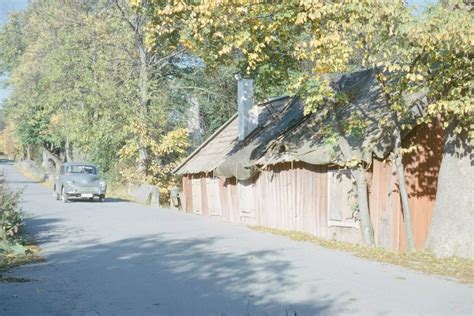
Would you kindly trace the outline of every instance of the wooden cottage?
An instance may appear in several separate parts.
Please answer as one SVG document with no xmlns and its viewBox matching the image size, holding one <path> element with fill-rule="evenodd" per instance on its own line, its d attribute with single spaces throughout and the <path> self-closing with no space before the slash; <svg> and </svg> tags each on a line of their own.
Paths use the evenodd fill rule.
<svg viewBox="0 0 474 316">
<path fill-rule="evenodd" d="M 346 162 L 338 149 L 338 138 L 330 132 L 331 120 L 336 119 L 345 124 L 356 118 L 360 125 L 345 136 L 351 145 L 353 157 L 365 161 L 368 168 L 369 206 L 377 245 L 388 249 L 405 250 L 405 239 L 400 200 L 394 168 L 387 157 L 392 146 L 385 125 L 388 113 L 386 105 L 372 71 L 364 71 L 347 75 L 339 75 L 333 79 L 333 85 L 349 96 L 348 103 L 336 110 L 333 115 L 325 116 L 319 113 L 304 116 L 304 104 L 297 98 L 284 97 L 256 105 L 252 101 L 252 82 L 243 80 L 239 84 L 239 111 L 188 157 L 174 172 L 183 176 L 183 211 L 204 216 L 217 216 L 232 222 L 310 233 L 319 237 L 354 243 L 362 243 L 357 216 L 357 200 L 350 171 L 344 168 Z M 431 127 L 419 125 L 404 136 L 404 146 L 416 145 L 418 149 L 404 156 L 406 178 L 412 211 L 412 220 L 417 248 L 423 248 L 431 221 L 442 151 L 442 137 Z M 413 96 L 408 102 L 416 103 L 418 99 Z"/>
</svg>

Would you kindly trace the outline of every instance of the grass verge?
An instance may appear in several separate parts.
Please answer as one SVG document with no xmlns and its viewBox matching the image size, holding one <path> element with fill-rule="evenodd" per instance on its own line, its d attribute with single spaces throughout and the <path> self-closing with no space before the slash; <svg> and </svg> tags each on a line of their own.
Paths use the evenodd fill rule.
<svg viewBox="0 0 474 316">
<path fill-rule="evenodd" d="M 358 257 L 383 263 L 389 263 L 430 274 L 451 277 L 456 279 L 464 283 L 474 283 L 474 260 L 465 259 L 454 257 L 444 258 L 440 259 L 435 257 L 430 253 L 426 251 L 418 251 L 410 253 L 405 253 L 393 251 L 381 248 L 370 248 L 359 245 L 352 244 L 330 240 L 325 240 L 310 234 L 292 231 L 283 230 L 257 226 L 251 226 L 251 228 L 259 231 L 287 237 L 299 241 L 310 242 L 326 248 L 346 251 L 351 253 Z"/>
<path fill-rule="evenodd" d="M 46 187 L 53 189 L 54 183 L 54 181 L 50 179 L 46 180 L 43 179 L 34 174 L 30 169 L 19 163 L 16 163 L 15 166 L 19 173 L 26 177 L 35 181 Z"/>
<path fill-rule="evenodd" d="M 114 198 L 112 199 L 117 199 L 129 201 L 134 201 L 133 197 L 128 194 L 127 189 L 125 184 L 117 183 L 109 183 L 107 187 L 107 197 Z"/>
<path fill-rule="evenodd" d="M 24 250 L 20 253 L 13 251 L 5 251 L 0 253 L 0 283 L 28 282 L 30 279 L 22 277 L 9 276 L 5 276 L 4 273 L 14 268 L 22 265 L 36 263 L 45 261 L 44 258 L 39 255 L 40 250 L 38 246 L 32 244 L 21 246 L 17 244 L 12 246 L 16 248 L 20 247 Z"/>
<path fill-rule="evenodd" d="M 0 206 L 0 227 L 1 231 L 0 248 L 0 283 L 25 282 L 31 281 L 27 278 L 12 276 L 5 276 L 5 272 L 7 272 L 13 268 L 22 265 L 45 261 L 39 254 L 39 248 L 34 242 L 32 237 L 24 233 L 21 228 L 24 224 L 23 215 L 20 207 L 18 203 L 22 191 L 16 191 L 12 190 L 5 185 L 2 178 L 0 182 L 0 201 L 2 202 Z M 27 167 L 17 163 L 15 166 L 19 172 L 27 177 L 45 185 L 49 185 L 39 178 L 31 171 Z"/>
</svg>

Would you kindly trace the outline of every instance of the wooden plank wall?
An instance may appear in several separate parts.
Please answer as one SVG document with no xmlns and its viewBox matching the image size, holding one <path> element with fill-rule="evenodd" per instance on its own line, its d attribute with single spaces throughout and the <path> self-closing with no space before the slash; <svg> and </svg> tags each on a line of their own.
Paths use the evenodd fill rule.
<svg viewBox="0 0 474 316">
<path fill-rule="evenodd" d="M 439 124 L 421 125 L 416 128 L 403 143 L 404 148 L 410 148 L 413 144 L 417 146 L 416 150 L 404 156 L 405 175 L 411 213 L 411 218 L 414 231 L 415 244 L 418 249 L 423 249 L 429 232 L 436 195 L 437 181 L 443 150 L 444 137 L 443 132 Z M 406 250 L 406 238 L 399 193 L 394 167 L 387 162 L 374 159 L 372 177 L 370 188 L 370 206 L 377 243 L 384 247 L 396 250 Z"/>
<path fill-rule="evenodd" d="M 184 208 L 188 213 L 198 209 L 205 215 L 209 215 L 208 204 L 214 210 L 219 203 L 221 210 L 221 216 L 228 221 L 261 226 L 305 232 L 327 239 L 335 239 L 346 242 L 361 243 L 359 228 L 328 226 L 328 167 L 311 165 L 301 162 L 278 164 L 260 172 L 258 176 L 250 181 L 238 181 L 234 178 L 220 179 L 213 179 L 211 174 L 188 175 L 183 178 Z M 420 250 L 424 246 L 432 216 L 443 141 L 440 133 L 433 133 L 433 127 L 423 126 L 416 129 L 404 144 L 406 147 L 413 144 L 418 145 L 418 149 L 404 157 L 406 177 L 409 191 L 416 245 Z M 405 250 L 405 236 L 399 195 L 393 166 L 389 162 L 374 159 L 369 175 L 369 203 L 376 241 L 379 246 L 396 250 Z M 192 180 L 200 179 L 201 204 L 198 208 L 192 201 L 193 189 Z M 219 196 L 219 201 L 214 201 L 217 191 Z M 211 215 L 220 216 L 213 210 Z M 208 185 L 217 186 L 209 189 Z M 209 202 L 210 197 L 213 201 Z"/>
<path fill-rule="evenodd" d="M 192 212 L 192 191 L 191 176 L 189 175 L 185 175 L 187 176 L 183 176 L 182 181 L 183 198 L 182 205 L 184 211 L 188 213 Z"/>
<path fill-rule="evenodd" d="M 258 188 L 258 202 L 256 216 L 256 224 L 262 226 L 306 232 L 320 236 L 327 236 L 327 167 L 310 165 L 302 162 L 295 163 L 285 163 L 276 165 L 262 172 L 256 181 L 256 185 Z"/>
<path fill-rule="evenodd" d="M 300 231 L 310 233 L 323 238 L 333 238 L 349 242 L 360 242 L 360 234 L 358 229 L 342 227 L 328 227 L 327 207 L 328 203 L 327 178 L 328 167 L 311 165 L 301 162 L 279 164 L 261 172 L 258 176 L 250 181 L 238 181 L 234 178 L 223 179 L 219 178 L 215 179 L 209 174 L 188 175 L 183 178 L 183 190 L 185 197 L 184 209 L 186 212 L 205 215 L 209 214 L 209 205 L 214 205 L 216 201 L 210 202 L 213 190 L 209 185 L 217 185 L 218 187 L 221 216 L 228 221 L 274 228 Z M 196 192 L 196 183 L 200 183 L 200 192 Z M 212 212 L 216 216 L 220 216 Z"/>
<path fill-rule="evenodd" d="M 430 126 L 424 125 L 417 129 L 412 133 L 411 137 L 407 139 L 405 146 L 412 145 L 418 145 L 418 150 L 404 156 L 405 171 L 408 185 L 408 193 L 410 197 L 410 204 L 413 211 L 413 224 L 418 228 L 415 232 L 415 242 L 418 248 L 422 248 L 425 244 L 431 223 L 433 209 L 434 207 L 438 182 L 437 181 L 443 153 L 444 143 L 444 133 L 440 124 L 434 124 Z M 403 243 L 405 238 L 402 238 Z"/>
</svg>

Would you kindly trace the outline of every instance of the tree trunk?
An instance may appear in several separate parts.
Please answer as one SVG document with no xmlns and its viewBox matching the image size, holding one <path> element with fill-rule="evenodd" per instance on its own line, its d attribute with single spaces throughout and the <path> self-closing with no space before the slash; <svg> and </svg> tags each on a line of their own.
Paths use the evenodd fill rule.
<svg viewBox="0 0 474 316">
<path fill-rule="evenodd" d="M 393 137 L 394 149 L 393 153 L 396 170 L 397 177 L 397 181 L 399 186 L 399 190 L 402 206 L 402 212 L 405 229 L 406 240 L 407 244 L 407 251 L 416 251 L 411 218 L 411 211 L 409 203 L 409 199 L 405 179 L 404 167 L 402 159 L 402 155 L 400 154 L 401 146 L 401 137 L 400 130 L 395 126 Z"/>
<path fill-rule="evenodd" d="M 26 155 L 26 159 L 29 161 L 31 161 L 31 145 L 27 144 L 26 146 L 25 144 Z"/>
<path fill-rule="evenodd" d="M 123 8 L 120 0 L 114 0 L 115 4 L 121 13 L 122 17 L 134 33 L 135 35 L 135 49 L 137 49 L 139 56 L 139 62 L 140 108 L 140 118 L 145 125 L 145 127 L 148 118 L 149 96 L 149 75 L 148 71 L 150 66 L 149 63 L 150 61 L 146 49 L 144 41 L 145 35 L 145 28 L 148 22 L 148 16 L 145 14 L 140 14 L 130 19 L 133 14 L 130 15 L 128 9 Z M 139 154 L 137 168 L 139 173 L 146 174 L 149 158 L 149 154 L 146 142 L 144 139 L 138 139 Z M 149 4 L 147 0 L 141 3 L 141 8 L 148 8 Z"/>
<path fill-rule="evenodd" d="M 50 151 L 49 150 L 46 146 L 43 146 L 44 152 L 43 152 L 45 157 L 46 157 L 47 162 L 50 159 L 54 161 L 56 172 L 57 173 L 58 173 L 61 165 L 61 161 L 60 158 Z"/>
<path fill-rule="evenodd" d="M 149 95 L 148 94 L 148 62 L 146 52 L 144 45 L 137 40 L 140 58 L 140 71 L 139 75 L 140 85 L 140 92 L 141 118 L 145 124 L 146 123 L 148 112 Z M 143 173 L 146 172 L 147 166 L 148 156 L 148 152 L 147 147 L 144 140 L 139 140 L 139 158 L 137 167 L 138 171 Z"/>
<path fill-rule="evenodd" d="M 375 246 L 374 230 L 372 224 L 370 217 L 367 189 L 367 174 L 362 165 L 358 165 L 358 166 L 351 169 L 351 173 L 354 178 L 356 182 L 356 187 L 357 191 L 359 212 L 360 224 L 360 228 L 363 241 L 364 245 L 371 247 Z M 340 128 L 338 123 L 336 123 L 339 134 L 341 136 L 339 140 L 339 146 L 346 160 L 349 161 L 352 159 L 352 151 L 349 143 L 347 139 L 343 135 Z"/>
<path fill-rule="evenodd" d="M 200 114 L 200 104 L 195 96 L 188 96 L 187 99 L 190 106 L 188 111 L 189 115 L 187 124 L 189 133 L 191 140 L 193 146 L 196 147 L 202 143 L 202 132 Z"/>
<path fill-rule="evenodd" d="M 66 103 L 65 102 L 63 106 L 64 108 L 64 122 L 66 135 L 65 136 L 65 153 L 66 161 L 72 161 L 70 146 L 69 137 L 69 131 L 68 112 L 68 104 Z"/>
<path fill-rule="evenodd" d="M 369 246 L 375 246 L 374 232 L 370 216 L 368 201 L 367 178 L 367 172 L 360 165 L 357 169 L 353 169 L 351 172 L 356 182 L 356 186 L 357 190 L 359 211 L 360 224 L 360 228 L 364 245 Z"/>
<path fill-rule="evenodd" d="M 97 63 L 97 45 L 96 47 L 97 39 L 97 35 L 96 30 L 94 30 L 92 44 L 93 42 L 92 57 L 92 61 L 94 65 Z M 95 102 L 95 108 L 93 114 L 94 121 L 97 121 L 99 117 L 99 102 Z M 98 84 L 96 68 L 92 66 L 92 73 L 94 85 Z"/>
<path fill-rule="evenodd" d="M 415 251 L 415 245 L 411 220 L 410 213 L 409 199 L 406 187 L 405 178 L 404 167 L 400 151 L 402 147 L 401 140 L 401 132 L 398 113 L 393 108 L 393 99 L 388 92 L 384 92 L 385 99 L 390 106 L 391 112 L 391 120 L 394 128 L 392 136 L 393 150 L 392 152 L 394 159 L 399 187 L 400 194 L 402 205 L 402 213 L 404 222 L 407 245 L 407 251 Z M 377 70 L 377 74 L 376 79 L 384 90 L 386 88 L 387 84 L 386 80 L 381 76 L 382 72 L 379 72 L 379 68 L 375 67 Z"/>
<path fill-rule="evenodd" d="M 71 146 L 69 141 L 69 137 L 67 135 L 66 138 L 65 147 L 65 151 L 66 161 L 68 161 L 69 162 L 73 160 L 71 152 L 72 152 Z"/>
<path fill-rule="evenodd" d="M 447 130 L 447 137 L 445 142 L 444 151 L 439 173 L 436 200 L 433 212 L 432 221 L 427 242 L 427 248 L 433 252 L 437 257 L 444 257 L 455 256 L 472 259 L 474 256 L 474 240 L 473 236 L 474 222 L 474 210 L 473 206 L 474 194 L 474 173 L 473 146 L 470 142 L 467 133 L 458 135 L 453 132 L 457 123 L 452 123 Z"/>
</svg>

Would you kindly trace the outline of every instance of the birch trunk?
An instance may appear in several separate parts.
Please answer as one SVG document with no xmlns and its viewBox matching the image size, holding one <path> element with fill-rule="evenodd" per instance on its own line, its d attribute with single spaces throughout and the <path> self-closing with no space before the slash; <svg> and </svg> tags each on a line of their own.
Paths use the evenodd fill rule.
<svg viewBox="0 0 474 316">
<path fill-rule="evenodd" d="M 140 70 L 139 74 L 140 86 L 140 97 L 141 113 L 143 122 L 146 122 L 148 111 L 149 96 L 148 95 L 148 62 L 146 53 L 145 48 L 142 43 L 137 43 L 139 47 L 140 63 Z M 147 147 L 143 140 L 139 139 L 139 158 L 137 167 L 138 171 L 143 173 L 146 172 L 147 166 L 148 156 L 148 152 Z"/>
<path fill-rule="evenodd" d="M 65 103 L 63 104 L 64 110 L 64 123 L 66 135 L 65 138 L 65 153 L 66 161 L 72 161 L 70 146 L 69 135 L 69 123 L 68 112 L 69 108 L 67 103 Z"/>
<path fill-rule="evenodd" d="M 68 136 L 66 136 L 65 149 L 66 162 L 67 161 L 72 161 L 73 159 L 71 152 L 72 152 L 70 141 Z"/>
<path fill-rule="evenodd" d="M 203 141 L 201 135 L 202 131 L 201 127 L 200 110 L 200 104 L 195 96 L 187 96 L 187 99 L 190 105 L 191 105 L 188 112 L 189 114 L 188 122 L 187 122 L 189 133 L 192 143 L 195 147 L 199 146 Z"/>
</svg>

